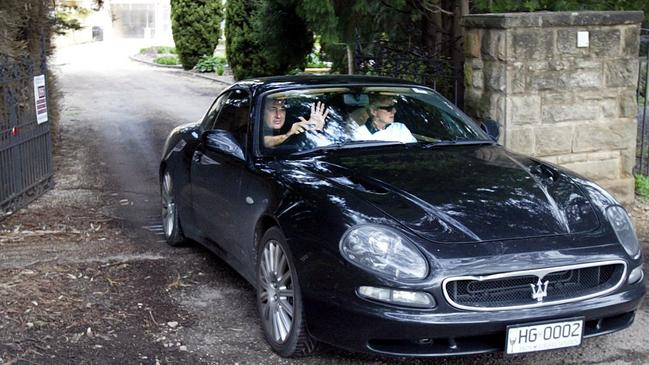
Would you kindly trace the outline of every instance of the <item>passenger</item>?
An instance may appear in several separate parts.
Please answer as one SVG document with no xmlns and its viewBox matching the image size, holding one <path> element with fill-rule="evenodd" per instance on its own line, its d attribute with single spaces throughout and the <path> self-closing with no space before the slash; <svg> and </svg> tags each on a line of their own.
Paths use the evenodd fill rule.
<svg viewBox="0 0 649 365">
<path fill-rule="evenodd" d="M 283 143 L 293 135 L 302 133 L 308 130 L 323 131 L 326 118 L 329 112 L 324 103 L 318 102 L 312 105 L 309 120 L 307 120 L 303 117 L 299 117 L 299 121 L 291 124 L 290 126 L 285 123 L 286 115 L 285 100 L 281 99 L 269 99 L 265 105 L 263 113 L 264 128 L 263 132 L 264 138 L 264 147 L 273 148 Z"/>
<path fill-rule="evenodd" d="M 405 124 L 394 121 L 396 110 L 396 102 L 393 97 L 386 95 L 370 95 L 370 102 L 367 109 L 369 114 L 369 117 L 366 122 L 355 130 L 354 135 L 354 140 L 369 140 L 392 141 L 404 143 L 413 143 L 417 141 Z"/>
</svg>

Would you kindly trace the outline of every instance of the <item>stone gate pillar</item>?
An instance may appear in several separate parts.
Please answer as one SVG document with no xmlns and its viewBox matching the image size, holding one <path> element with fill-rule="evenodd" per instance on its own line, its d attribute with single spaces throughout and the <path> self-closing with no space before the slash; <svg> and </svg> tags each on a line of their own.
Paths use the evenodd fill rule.
<svg viewBox="0 0 649 365">
<path fill-rule="evenodd" d="M 635 163 L 638 61 L 639 31 L 643 13 L 634 11 L 618 12 L 553 12 L 468 15 L 462 19 L 465 30 L 465 106 L 467 113 L 479 120 L 488 117 L 497 120 L 501 126 L 501 143 L 511 150 L 535 156 L 570 169 L 596 181 L 626 203 L 634 199 L 634 181 L 632 170 Z"/>
</svg>

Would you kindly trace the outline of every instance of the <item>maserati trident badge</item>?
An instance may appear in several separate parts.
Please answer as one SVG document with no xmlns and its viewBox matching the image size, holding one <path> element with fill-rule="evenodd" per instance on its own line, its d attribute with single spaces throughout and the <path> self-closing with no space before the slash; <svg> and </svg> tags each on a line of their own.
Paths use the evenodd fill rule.
<svg viewBox="0 0 649 365">
<path fill-rule="evenodd" d="M 546 280 L 544 283 L 542 283 L 540 277 L 537 282 L 536 285 L 532 284 L 529 285 L 532 287 L 532 298 L 537 300 L 537 302 L 542 302 L 543 298 L 547 296 L 547 288 L 549 281 Z"/>
</svg>

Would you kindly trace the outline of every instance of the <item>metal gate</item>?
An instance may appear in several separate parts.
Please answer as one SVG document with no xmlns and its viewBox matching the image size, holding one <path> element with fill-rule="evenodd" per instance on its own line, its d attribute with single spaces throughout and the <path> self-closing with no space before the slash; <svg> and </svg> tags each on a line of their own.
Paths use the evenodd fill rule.
<svg viewBox="0 0 649 365">
<path fill-rule="evenodd" d="M 53 173 L 52 152 L 52 146 L 49 122 L 38 124 L 37 120 L 34 93 L 34 75 L 45 75 L 46 67 L 45 47 L 41 48 L 40 65 L 36 65 L 30 57 L 12 57 L 0 54 L 0 220 L 40 196 L 51 186 Z"/>
<path fill-rule="evenodd" d="M 649 29 L 642 29 L 640 39 L 640 62 L 639 79 L 637 91 L 637 95 L 639 108 L 638 117 L 638 126 L 637 141 L 636 158 L 635 173 L 649 176 L 649 105 L 647 100 L 649 97 Z"/>
</svg>

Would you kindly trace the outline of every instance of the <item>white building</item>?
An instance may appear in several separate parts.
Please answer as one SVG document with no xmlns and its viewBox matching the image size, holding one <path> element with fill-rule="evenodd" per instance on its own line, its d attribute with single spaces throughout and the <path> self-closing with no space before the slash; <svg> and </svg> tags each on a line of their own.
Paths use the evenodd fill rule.
<svg viewBox="0 0 649 365">
<path fill-rule="evenodd" d="M 170 0 L 108 0 L 105 2 L 110 4 L 110 11 L 112 16 L 113 22 L 112 30 L 115 37 L 128 38 L 140 38 L 151 39 L 164 44 L 173 43 L 171 27 L 171 13 Z"/>
<path fill-rule="evenodd" d="M 171 11 L 170 0 L 105 0 L 102 8 L 95 11 L 95 0 L 61 0 L 57 5 L 59 9 L 63 9 L 75 14 L 74 8 L 93 9 L 80 16 L 76 16 L 83 28 L 77 31 L 70 32 L 64 36 L 58 37 L 55 41 L 57 47 L 72 44 L 121 38 L 130 38 L 149 39 L 151 45 L 173 45 L 173 40 L 171 26 Z"/>
</svg>

